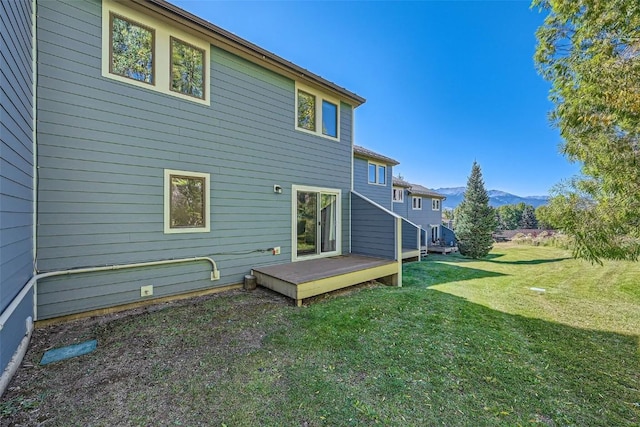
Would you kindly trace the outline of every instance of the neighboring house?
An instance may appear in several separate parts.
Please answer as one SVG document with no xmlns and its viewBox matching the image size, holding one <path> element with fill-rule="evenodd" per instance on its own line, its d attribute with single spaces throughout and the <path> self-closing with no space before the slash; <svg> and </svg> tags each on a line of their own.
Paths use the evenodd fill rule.
<svg viewBox="0 0 640 427">
<path fill-rule="evenodd" d="M 400 163 L 395 160 L 377 153 L 360 146 L 354 145 L 353 155 L 354 159 L 353 187 L 355 191 L 384 207 L 392 211 L 392 183 L 393 177 L 392 168 Z"/>
<path fill-rule="evenodd" d="M 360 146 L 354 144 L 353 151 L 353 190 L 368 200 L 393 213 L 393 200 L 394 195 L 393 184 L 393 166 L 399 165 L 398 161 Z M 420 228 L 404 217 L 402 223 L 402 259 L 420 259 Z M 388 244 L 393 245 L 394 241 L 390 240 Z"/>
<path fill-rule="evenodd" d="M 236 288 L 253 272 L 259 283 L 297 300 L 376 278 L 401 285 L 402 219 L 353 191 L 353 115 L 365 99 L 162 0 L 134 0 L 123 2 L 93 0 L 28 1 L 1 2 L 2 131 L 1 216 L 0 357 L 3 382 L 10 377 L 11 357 L 19 358 L 33 321 L 66 316 L 82 316 L 104 309 L 119 309 L 161 297 L 179 297 Z"/>
<path fill-rule="evenodd" d="M 393 177 L 393 211 L 398 214 L 421 227 L 423 231 L 422 236 L 422 246 L 432 247 L 442 244 L 442 202 L 445 198 L 445 196 L 418 184 L 412 184 L 396 177 Z"/>
</svg>

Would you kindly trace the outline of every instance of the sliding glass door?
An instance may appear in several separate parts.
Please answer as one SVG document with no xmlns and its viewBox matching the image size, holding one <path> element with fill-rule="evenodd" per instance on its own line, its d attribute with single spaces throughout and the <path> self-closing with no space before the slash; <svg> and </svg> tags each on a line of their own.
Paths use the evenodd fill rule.
<svg viewBox="0 0 640 427">
<path fill-rule="evenodd" d="M 294 219 L 295 230 L 294 259 L 325 256 L 339 254 L 340 244 L 340 190 L 336 190 L 294 186 Z"/>
</svg>

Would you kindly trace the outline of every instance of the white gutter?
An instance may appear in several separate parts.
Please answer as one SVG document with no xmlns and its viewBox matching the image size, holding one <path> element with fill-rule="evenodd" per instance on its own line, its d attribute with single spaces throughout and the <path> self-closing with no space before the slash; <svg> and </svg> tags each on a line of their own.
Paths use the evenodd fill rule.
<svg viewBox="0 0 640 427">
<path fill-rule="evenodd" d="M 133 268 L 190 262 L 207 261 L 212 264 L 211 279 L 212 281 L 220 279 L 220 273 L 214 260 L 208 257 L 194 257 L 188 258 L 145 262 L 139 263 L 115 265 L 96 267 L 74 269 L 41 273 L 34 275 L 27 283 L 0 316 L 0 329 L 1 331 L 8 320 L 32 288 L 36 288 L 38 280 L 50 277 L 103 271 L 117 270 Z M 34 290 L 34 305 L 33 310 L 34 316 L 34 320 L 37 320 L 37 299 L 36 301 L 37 292 Z"/>
<path fill-rule="evenodd" d="M 355 132 L 355 108 L 351 105 L 351 142 L 350 140 L 351 148 L 351 187 L 351 191 L 354 192 L 354 154 Z M 352 207 L 351 196 L 348 199 L 349 207 L 348 205 L 349 213 L 349 231 L 348 252 L 351 253 L 352 245 L 352 230 L 353 224 L 352 211 Z"/>
</svg>

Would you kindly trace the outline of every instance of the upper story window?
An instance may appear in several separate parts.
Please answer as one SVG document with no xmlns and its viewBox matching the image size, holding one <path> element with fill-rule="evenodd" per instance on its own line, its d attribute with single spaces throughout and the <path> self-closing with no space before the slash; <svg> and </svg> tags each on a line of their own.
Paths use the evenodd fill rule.
<svg viewBox="0 0 640 427">
<path fill-rule="evenodd" d="M 386 165 L 368 162 L 368 182 L 371 184 L 386 185 Z"/>
<path fill-rule="evenodd" d="M 136 23 L 121 16 L 111 13 L 110 18 L 110 60 L 109 67 L 111 73 L 153 85 L 154 83 L 154 61 L 155 31 L 141 24 Z"/>
<path fill-rule="evenodd" d="M 414 197 L 416 196 L 412 197 L 412 209 L 417 210 L 421 210 L 422 208 L 422 197 Z"/>
<path fill-rule="evenodd" d="M 205 58 L 205 51 L 171 36 L 171 90 L 180 93 L 197 98 L 204 99 L 205 81 L 205 68 L 204 64 Z"/>
<path fill-rule="evenodd" d="M 339 101 L 323 94 L 309 87 L 303 85 L 296 82 L 296 128 L 300 130 L 328 138 L 338 140 L 339 138 Z"/>
<path fill-rule="evenodd" d="M 206 173 L 179 171 L 166 169 L 164 175 L 164 233 L 210 232 L 210 176 Z"/>
<path fill-rule="evenodd" d="M 438 199 L 432 199 L 432 210 L 440 210 L 441 206 L 441 201 Z"/>
<path fill-rule="evenodd" d="M 117 2 L 113 0 L 102 0 L 102 76 L 104 77 L 202 104 L 210 105 L 209 92 L 210 85 L 206 70 L 209 65 L 210 44 L 182 30 L 178 27 L 127 7 L 125 2 Z"/>
<path fill-rule="evenodd" d="M 403 202 L 404 200 L 404 189 L 402 188 L 393 188 L 393 194 L 392 198 L 393 202 Z"/>
</svg>

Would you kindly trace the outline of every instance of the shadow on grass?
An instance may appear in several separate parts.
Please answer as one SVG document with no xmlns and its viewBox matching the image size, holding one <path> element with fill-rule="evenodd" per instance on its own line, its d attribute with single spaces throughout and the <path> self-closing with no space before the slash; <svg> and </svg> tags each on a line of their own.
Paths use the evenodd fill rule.
<svg viewBox="0 0 640 427">
<path fill-rule="evenodd" d="M 498 277 L 506 275 L 504 274 L 490 271 L 443 263 L 437 261 L 445 261 L 443 260 L 434 260 L 432 261 L 408 263 L 404 265 L 403 272 L 403 286 L 412 286 L 419 285 L 427 287 L 446 283 L 492 277 Z M 459 257 L 452 258 L 451 257 L 450 261 L 458 262 Z"/>
<path fill-rule="evenodd" d="M 485 257 L 481 259 L 475 259 L 463 256 L 459 253 L 444 254 L 430 253 L 423 261 L 446 261 L 459 262 L 486 261 L 490 261 L 505 256 L 501 253 L 490 253 Z"/>
<path fill-rule="evenodd" d="M 358 411 L 348 410 L 349 399 L 336 405 L 334 396 L 345 396 L 353 392 L 362 399 L 372 398 L 371 411 L 364 414 L 363 424 L 491 426 L 538 425 L 624 426 L 639 425 L 640 413 L 638 337 L 605 331 L 582 329 L 550 321 L 502 312 L 435 289 L 403 289 L 402 295 L 356 295 L 353 300 L 340 299 L 299 312 L 295 330 L 282 331 L 275 340 L 284 350 L 305 354 L 304 360 L 288 371 L 295 396 L 307 396 L 309 389 L 321 391 L 302 403 L 294 398 L 285 406 L 324 411 L 328 425 L 344 425 Z M 429 405 L 416 404 L 423 395 L 429 395 Z M 327 374 L 326 366 L 335 366 L 335 370 Z M 402 421 L 394 416 L 395 412 L 403 415 Z M 370 396 L 386 396 L 383 401 Z M 415 378 L 428 378 L 423 383 Z"/>
<path fill-rule="evenodd" d="M 523 265 L 534 265 L 550 263 L 564 261 L 564 260 L 573 259 L 570 257 L 561 257 L 563 258 L 542 259 L 530 260 L 508 261 L 500 261 L 486 260 L 486 261 L 498 264 Z"/>
<path fill-rule="evenodd" d="M 434 261 L 457 262 L 461 263 L 468 262 L 479 262 L 484 261 L 499 264 L 524 265 L 536 265 L 563 261 L 565 260 L 572 259 L 571 257 L 551 258 L 546 258 L 531 260 L 521 260 L 515 261 L 495 260 L 504 256 L 504 254 L 498 253 L 492 253 L 483 258 L 477 259 L 470 258 L 459 254 L 441 255 L 430 255 L 427 261 Z"/>
</svg>

